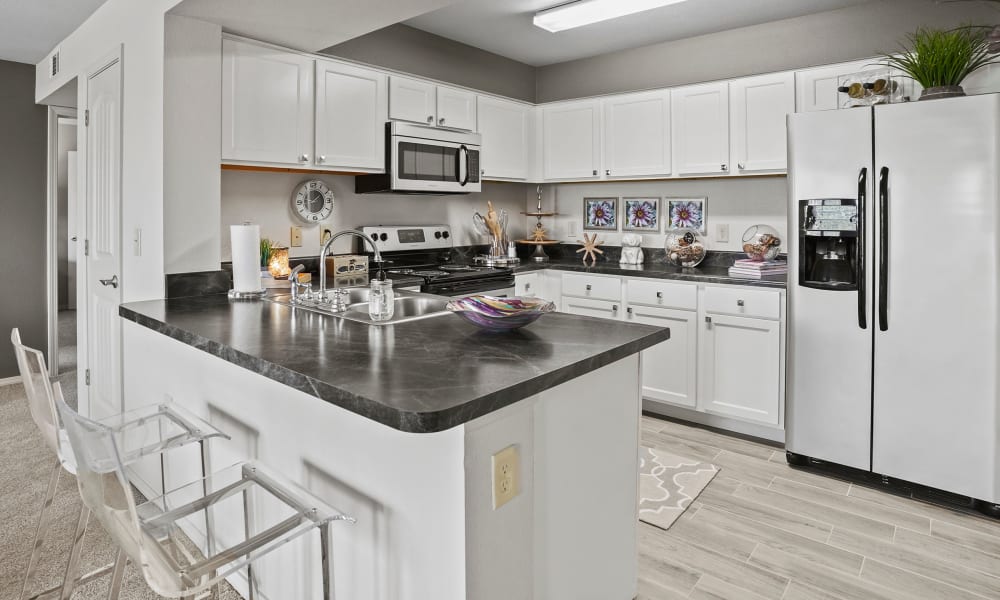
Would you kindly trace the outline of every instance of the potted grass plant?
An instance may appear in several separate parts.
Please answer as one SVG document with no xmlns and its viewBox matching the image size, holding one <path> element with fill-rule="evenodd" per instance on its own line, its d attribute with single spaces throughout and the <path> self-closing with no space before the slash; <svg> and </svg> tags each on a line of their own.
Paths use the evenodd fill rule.
<svg viewBox="0 0 1000 600">
<path fill-rule="evenodd" d="M 882 64 L 898 69 L 913 79 L 924 88 L 919 100 L 946 98 L 966 95 L 960 84 L 969 75 L 979 69 L 994 62 L 989 38 L 990 28 L 970 26 L 948 30 L 921 28 L 907 37 L 909 44 L 900 53 L 883 56 Z"/>
</svg>

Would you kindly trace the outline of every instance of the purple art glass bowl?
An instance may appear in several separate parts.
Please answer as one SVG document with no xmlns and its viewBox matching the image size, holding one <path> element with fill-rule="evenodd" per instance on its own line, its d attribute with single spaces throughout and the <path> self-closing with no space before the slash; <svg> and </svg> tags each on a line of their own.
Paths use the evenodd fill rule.
<svg viewBox="0 0 1000 600">
<path fill-rule="evenodd" d="M 477 326 L 490 331 L 510 331 L 532 323 L 544 314 L 555 310 L 555 305 L 551 302 L 543 299 L 531 297 L 508 297 L 500 298 L 483 295 L 473 295 L 448 302 L 447 308 Z"/>
</svg>

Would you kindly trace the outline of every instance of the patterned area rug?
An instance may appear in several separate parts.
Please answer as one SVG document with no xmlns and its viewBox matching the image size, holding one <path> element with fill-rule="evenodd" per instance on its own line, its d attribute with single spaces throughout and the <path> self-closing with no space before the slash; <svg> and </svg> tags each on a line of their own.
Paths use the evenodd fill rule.
<svg viewBox="0 0 1000 600">
<path fill-rule="evenodd" d="M 681 457 L 661 450 L 640 446 L 640 485 L 639 520 L 665 530 L 669 528 L 711 481 L 719 471 L 715 465 Z"/>
</svg>

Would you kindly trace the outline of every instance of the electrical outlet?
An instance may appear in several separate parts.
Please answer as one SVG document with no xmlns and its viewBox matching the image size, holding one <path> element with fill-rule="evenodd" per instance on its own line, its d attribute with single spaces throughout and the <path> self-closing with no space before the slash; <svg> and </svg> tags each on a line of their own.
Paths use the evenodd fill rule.
<svg viewBox="0 0 1000 600">
<path fill-rule="evenodd" d="M 290 233 L 290 247 L 302 247 L 302 231 L 301 227 L 297 226 L 292 226 Z"/>
<path fill-rule="evenodd" d="M 497 509 L 518 495 L 520 490 L 519 471 L 519 453 L 516 445 L 510 445 L 492 456 L 493 487 L 493 510 Z"/>
<path fill-rule="evenodd" d="M 327 241 L 333 234 L 332 229 L 325 227 L 321 226 L 319 229 L 320 239 L 320 246 L 324 245 Z"/>
<path fill-rule="evenodd" d="M 569 236 L 573 236 L 577 235 L 576 223 L 575 220 L 570 220 L 567 225 L 567 233 Z"/>
<path fill-rule="evenodd" d="M 725 243 L 729 241 L 729 224 L 716 224 L 716 241 L 721 243 Z"/>
</svg>

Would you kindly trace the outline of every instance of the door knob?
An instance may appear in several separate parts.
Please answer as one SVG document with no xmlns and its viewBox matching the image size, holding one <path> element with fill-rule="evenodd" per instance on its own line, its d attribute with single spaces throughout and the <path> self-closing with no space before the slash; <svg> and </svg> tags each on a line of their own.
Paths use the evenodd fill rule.
<svg viewBox="0 0 1000 600">
<path fill-rule="evenodd" d="M 113 288 L 118 288 L 118 280 L 117 275 L 113 275 L 113 277 L 108 279 L 99 279 L 99 282 L 104 286 L 110 286 Z"/>
</svg>

